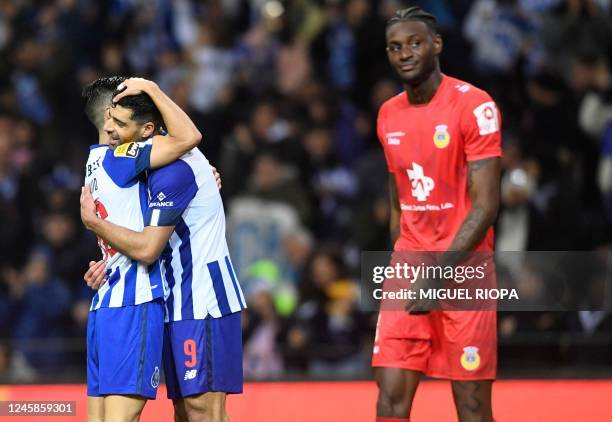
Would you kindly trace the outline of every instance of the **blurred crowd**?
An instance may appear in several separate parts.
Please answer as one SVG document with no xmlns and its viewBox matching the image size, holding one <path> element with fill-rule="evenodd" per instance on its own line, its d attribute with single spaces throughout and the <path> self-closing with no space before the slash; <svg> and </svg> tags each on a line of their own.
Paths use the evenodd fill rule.
<svg viewBox="0 0 612 422">
<path fill-rule="evenodd" d="M 351 377 L 366 373 L 376 315 L 359 311 L 359 266 L 361 250 L 389 250 L 387 169 L 375 132 L 377 110 L 384 101 L 402 89 L 388 67 L 385 49 L 385 22 L 397 9 L 417 3 L 437 16 L 445 45 L 441 60 L 443 72 L 486 89 L 498 103 L 504 119 L 502 205 L 496 229 L 498 250 L 610 250 L 612 243 L 612 1 L 604 0 L 271 0 L 0 0 L 0 382 L 30 381 L 50 371 L 73 369 L 84 373 L 84 334 L 91 292 L 81 280 L 88 261 L 99 257 L 94 237 L 83 230 L 78 214 L 78 195 L 89 145 L 98 137 L 84 115 L 80 95 L 82 87 L 101 75 L 134 75 L 152 79 L 188 113 L 205 136 L 200 148 L 221 173 L 231 253 L 250 306 L 244 317 L 245 373 L 249 379 L 271 379 L 286 376 Z M 591 333 L 612 328 L 612 317 L 602 311 L 574 314 L 548 313 L 500 315 L 500 338 L 511 338 L 519 333 Z M 545 353 L 567 363 L 573 354 L 553 343 Z"/>
</svg>

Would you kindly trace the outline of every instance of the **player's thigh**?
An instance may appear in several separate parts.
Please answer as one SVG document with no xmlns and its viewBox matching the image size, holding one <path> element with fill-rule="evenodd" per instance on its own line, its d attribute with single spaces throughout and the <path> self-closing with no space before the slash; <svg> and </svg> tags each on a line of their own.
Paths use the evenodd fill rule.
<svg viewBox="0 0 612 422">
<path fill-rule="evenodd" d="M 431 324 L 429 315 L 412 315 L 402 311 L 380 311 L 378 319 L 373 350 L 372 361 L 372 367 L 383 367 L 398 368 L 422 372 L 426 371 L 431 350 Z"/>
<path fill-rule="evenodd" d="M 109 395 L 104 398 L 104 422 L 129 422 L 138 421 L 141 413 L 147 401 L 144 397 L 132 395 Z"/>
<path fill-rule="evenodd" d="M 418 371 L 387 367 L 378 367 L 374 369 L 375 379 L 379 390 L 377 404 L 377 416 L 404 418 L 409 416 L 414 396 L 420 380 L 422 373 Z"/>
<path fill-rule="evenodd" d="M 453 381 L 451 382 L 454 401 L 460 422 L 493 422 L 491 397 L 492 395 L 492 380 L 473 380 L 471 381 Z"/>
<path fill-rule="evenodd" d="M 105 417 L 104 410 L 104 397 L 87 397 L 88 415 L 88 422 L 104 422 L 105 420 L 104 415 Z"/>
</svg>

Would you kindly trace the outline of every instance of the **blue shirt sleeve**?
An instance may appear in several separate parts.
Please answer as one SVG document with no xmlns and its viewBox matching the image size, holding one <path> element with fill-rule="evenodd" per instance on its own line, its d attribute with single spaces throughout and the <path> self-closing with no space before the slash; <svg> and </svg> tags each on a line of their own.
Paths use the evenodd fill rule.
<svg viewBox="0 0 612 422">
<path fill-rule="evenodd" d="M 198 190 L 193 170 L 187 163 L 181 160 L 178 160 L 151 173 L 148 179 L 149 201 L 147 212 L 145 216 L 145 226 L 175 226 L 180 220 L 183 213 L 190 203 Z"/>
<path fill-rule="evenodd" d="M 135 184 L 139 175 L 150 167 L 151 144 L 143 142 L 124 143 L 113 150 L 107 150 L 103 163 L 103 167 L 112 180 L 120 187 L 129 187 Z"/>
</svg>

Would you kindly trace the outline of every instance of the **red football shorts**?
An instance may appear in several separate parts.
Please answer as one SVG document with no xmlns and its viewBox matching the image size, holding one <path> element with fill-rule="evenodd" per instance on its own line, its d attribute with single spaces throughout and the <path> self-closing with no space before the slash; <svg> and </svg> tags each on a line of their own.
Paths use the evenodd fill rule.
<svg viewBox="0 0 612 422">
<path fill-rule="evenodd" d="M 496 378 L 497 358 L 497 311 L 435 311 L 422 315 L 413 315 L 403 311 L 380 311 L 377 325 L 372 362 L 372 367 L 388 367 L 419 371 L 430 377 L 454 380 L 488 380 Z"/>
</svg>

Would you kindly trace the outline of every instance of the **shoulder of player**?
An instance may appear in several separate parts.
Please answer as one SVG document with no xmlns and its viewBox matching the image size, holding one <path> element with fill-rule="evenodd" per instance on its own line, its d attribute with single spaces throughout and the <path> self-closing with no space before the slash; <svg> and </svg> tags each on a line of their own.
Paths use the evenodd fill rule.
<svg viewBox="0 0 612 422">
<path fill-rule="evenodd" d="M 152 170 L 149 174 L 149 179 L 161 181 L 163 180 L 170 181 L 168 180 L 178 181 L 183 180 L 187 181 L 189 179 L 194 177 L 194 170 L 185 160 L 181 158 L 165 166 Z"/>
<path fill-rule="evenodd" d="M 451 89 L 449 90 L 456 99 L 462 103 L 469 105 L 488 101 L 492 101 L 491 96 L 484 90 L 470 83 L 454 78 L 448 77 L 448 81 Z"/>
<path fill-rule="evenodd" d="M 387 113 L 392 111 L 396 108 L 401 105 L 402 99 L 402 95 L 406 95 L 405 94 L 404 90 L 383 102 L 379 109 L 379 118 Z"/>
<path fill-rule="evenodd" d="M 137 157 L 146 147 L 151 145 L 152 141 L 150 139 L 145 141 L 131 142 L 125 143 L 118 146 L 114 149 L 108 149 L 106 153 L 106 157 L 113 157 L 113 159 L 133 159 Z"/>
<path fill-rule="evenodd" d="M 88 160 L 96 159 L 100 157 L 104 157 L 109 150 L 108 145 L 104 144 L 98 144 L 94 145 L 91 145 L 89 149 Z"/>
</svg>

